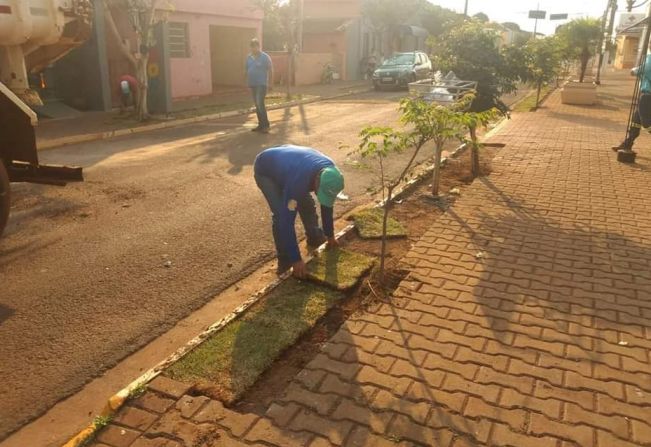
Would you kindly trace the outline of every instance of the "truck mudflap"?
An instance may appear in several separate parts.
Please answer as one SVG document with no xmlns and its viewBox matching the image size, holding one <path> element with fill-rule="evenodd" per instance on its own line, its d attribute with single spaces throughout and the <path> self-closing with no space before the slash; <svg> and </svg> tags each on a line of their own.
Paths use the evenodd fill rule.
<svg viewBox="0 0 651 447">
<path fill-rule="evenodd" d="M 71 182 L 83 182 L 83 173 L 81 167 L 72 167 L 53 165 L 40 165 L 13 161 L 6 165 L 7 171 L 11 182 L 25 182 L 52 185 L 63 186 Z"/>
</svg>

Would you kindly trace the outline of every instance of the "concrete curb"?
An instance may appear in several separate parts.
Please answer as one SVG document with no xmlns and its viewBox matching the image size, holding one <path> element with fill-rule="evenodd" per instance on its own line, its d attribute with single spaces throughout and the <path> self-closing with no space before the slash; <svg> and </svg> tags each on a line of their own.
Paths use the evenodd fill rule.
<svg viewBox="0 0 651 447">
<path fill-rule="evenodd" d="M 108 399 L 106 404 L 99 416 L 106 418 L 112 418 L 128 400 L 131 393 L 149 383 L 168 367 L 199 345 L 209 337 L 217 332 L 244 313 L 249 308 L 291 276 L 291 272 L 288 271 L 280 277 L 256 292 L 231 313 L 207 328 L 171 355 L 147 371 Z M 94 436 L 103 427 L 94 421 L 63 445 L 62 447 L 81 447 Z M 399 200 L 411 191 L 433 171 L 433 165 L 430 165 L 414 178 L 400 187 L 394 195 L 393 200 Z M 502 118 L 491 130 L 484 135 L 483 139 L 490 138 L 506 124 L 509 118 Z M 459 145 L 448 157 L 442 159 L 443 166 L 450 158 L 454 158 L 466 149 L 466 143 Z M 344 238 L 355 228 L 354 224 L 349 224 L 335 235 L 336 239 Z M 327 248 L 325 244 L 316 251 L 321 252 Z M 382 203 L 377 203 L 374 208 L 382 207 Z"/>
<path fill-rule="evenodd" d="M 87 142 L 103 140 L 157 130 L 171 128 L 213 120 L 238 116 L 251 113 L 255 111 L 253 107 L 245 109 L 209 114 L 189 118 L 175 119 L 158 123 L 122 129 L 63 137 L 49 140 L 37 144 L 38 151 L 53 149 L 69 145 Z M 328 96 L 321 96 L 300 100 L 296 100 L 284 103 L 269 106 L 266 110 L 276 110 L 349 96 L 356 94 L 367 92 L 373 90 L 370 88 L 365 88 Z"/>
</svg>

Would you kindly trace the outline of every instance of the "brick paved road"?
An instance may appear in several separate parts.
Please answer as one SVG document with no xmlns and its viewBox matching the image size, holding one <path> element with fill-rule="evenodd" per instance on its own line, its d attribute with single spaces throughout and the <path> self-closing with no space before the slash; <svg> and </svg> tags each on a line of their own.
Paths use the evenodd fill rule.
<svg viewBox="0 0 651 447">
<path fill-rule="evenodd" d="M 500 445 L 523 446 L 618 446 L 651 445 L 651 193 L 651 150 L 641 149 L 636 167 L 618 164 L 608 146 L 619 142 L 626 113 L 626 98 L 632 87 L 630 79 L 612 76 L 600 90 L 604 105 L 588 108 L 561 105 L 556 93 L 541 112 L 517 116 L 493 139 L 507 144 L 494 163 L 494 173 L 467 188 L 451 210 L 437 221 L 403 261 L 412 272 L 397 291 L 394 303 L 349 320 L 263 417 L 235 413 L 208 399 L 184 396 L 183 387 L 160 379 L 100 436 L 98 446 L 166 447 L 264 445 L 289 446 L 441 446 Z M 650 137 L 644 136 L 639 146 L 649 146 Z"/>
</svg>

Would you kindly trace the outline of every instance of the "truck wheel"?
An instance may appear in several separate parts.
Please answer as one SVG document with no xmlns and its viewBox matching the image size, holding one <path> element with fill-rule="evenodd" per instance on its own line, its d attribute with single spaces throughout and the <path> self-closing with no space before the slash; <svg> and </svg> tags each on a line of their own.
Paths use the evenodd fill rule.
<svg viewBox="0 0 651 447">
<path fill-rule="evenodd" d="M 0 161 L 0 237 L 4 229 L 8 220 L 9 213 L 10 207 L 10 184 L 8 174 L 1 158 Z"/>
</svg>

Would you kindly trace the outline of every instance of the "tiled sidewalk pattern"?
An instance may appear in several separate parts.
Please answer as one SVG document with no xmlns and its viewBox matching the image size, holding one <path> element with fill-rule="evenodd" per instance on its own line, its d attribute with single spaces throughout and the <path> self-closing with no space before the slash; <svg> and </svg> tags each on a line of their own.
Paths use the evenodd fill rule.
<svg viewBox="0 0 651 447">
<path fill-rule="evenodd" d="M 263 416 L 237 414 L 206 398 L 184 396 L 185 389 L 177 383 L 160 378 L 101 434 L 97 446 L 166 447 L 265 445 L 284 446 L 469 446 L 476 445 L 609 447 L 651 445 L 651 190 L 651 151 L 641 148 L 636 166 L 618 164 L 609 148 L 622 137 L 631 80 L 616 75 L 600 88 L 603 105 L 592 107 L 561 106 L 558 93 L 551 97 L 543 111 L 516 116 L 493 140 L 508 144 L 494 161 L 494 174 L 473 183 L 449 211 L 437 221 L 403 261 L 411 273 L 396 292 L 394 301 L 348 321 Z"/>
</svg>

